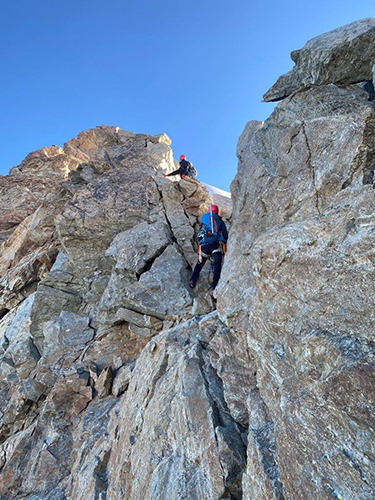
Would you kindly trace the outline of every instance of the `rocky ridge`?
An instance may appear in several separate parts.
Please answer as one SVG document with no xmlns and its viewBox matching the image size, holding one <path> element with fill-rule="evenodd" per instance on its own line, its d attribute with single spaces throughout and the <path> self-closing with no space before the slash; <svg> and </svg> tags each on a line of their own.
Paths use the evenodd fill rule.
<svg viewBox="0 0 375 500">
<path fill-rule="evenodd" d="M 187 282 L 196 257 L 195 234 L 199 215 L 212 199 L 206 189 L 190 178 L 177 183 L 163 178 L 162 173 L 175 168 L 168 137 L 128 133 L 115 127 L 102 126 L 82 133 L 62 148 L 52 147 L 31 154 L 6 177 L 1 178 L 2 206 L 8 215 L 2 226 L 3 241 L 0 262 L 1 319 L 0 330 L 1 382 L 2 407 L 0 416 L 1 440 L 0 464 L 1 474 L 0 498 L 91 498 L 106 491 L 105 481 L 98 480 L 99 469 L 104 471 L 111 452 L 106 439 L 106 422 L 115 422 L 119 403 L 128 388 L 137 358 L 153 337 L 162 331 L 213 310 L 214 306 L 210 296 L 196 300 L 208 287 L 208 269 L 195 293 L 188 289 Z M 82 481 L 90 484 L 80 491 Z"/>
<path fill-rule="evenodd" d="M 374 154 L 375 106 L 369 93 L 355 83 L 370 79 L 351 67 L 351 79 L 337 81 L 333 73 L 302 86 L 299 81 L 266 122 L 249 122 L 238 142 L 238 173 L 232 184 L 233 210 L 228 250 L 217 294 L 217 306 L 207 294 L 209 268 L 196 290 L 185 287 L 194 259 L 197 215 L 210 200 L 208 191 L 193 180 L 172 182 L 161 175 L 175 167 L 168 137 L 133 134 L 110 126 L 85 131 L 62 148 L 46 148 L 31 155 L 7 177 L 0 178 L 1 206 L 1 250 L 0 392 L 3 400 L 0 416 L 0 499 L 17 498 L 38 499 L 234 499 L 281 500 L 372 499 L 374 495 L 374 409 L 373 405 L 375 253 Z M 339 46 L 344 67 L 359 52 L 373 62 L 373 20 L 364 20 L 314 39 L 314 47 L 324 46 L 324 57 L 314 56 L 310 65 L 335 59 Z"/>
</svg>

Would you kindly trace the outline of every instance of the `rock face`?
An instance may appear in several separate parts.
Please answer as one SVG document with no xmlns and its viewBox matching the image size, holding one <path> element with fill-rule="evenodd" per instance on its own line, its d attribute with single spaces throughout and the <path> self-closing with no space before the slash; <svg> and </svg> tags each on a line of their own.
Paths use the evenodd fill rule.
<svg viewBox="0 0 375 500">
<path fill-rule="evenodd" d="M 177 324 L 214 310 L 211 296 L 197 302 L 197 295 L 208 288 L 209 269 L 203 274 L 200 286 L 194 293 L 188 289 L 187 282 L 196 258 L 195 234 L 199 215 L 211 200 L 208 191 L 197 182 L 190 179 L 175 183 L 163 178 L 162 172 L 174 169 L 169 137 L 135 134 L 105 126 L 84 132 L 61 148 L 46 148 L 28 156 L 22 164 L 1 180 L 4 195 L 2 202 L 7 211 L 4 217 L 1 253 L 0 391 L 2 403 L 0 417 L 0 467 L 1 471 L 0 498 L 92 498 L 104 495 L 108 486 L 106 477 L 110 470 L 116 477 L 116 469 L 107 469 L 111 446 L 106 428 L 128 418 L 129 404 L 119 405 L 131 384 L 137 358 L 155 335 Z M 228 467 L 213 488 L 231 488 L 239 492 L 245 462 L 244 441 L 238 429 L 242 452 L 233 446 L 236 438 L 228 439 Z M 215 471 L 221 471 L 227 462 L 218 455 L 227 453 L 226 440 L 224 445 L 216 447 Z M 151 373 L 144 383 L 155 384 Z M 208 388 L 205 403 L 211 408 Z"/>
<path fill-rule="evenodd" d="M 313 86 L 300 85 L 280 103 L 266 123 L 249 122 L 238 142 L 238 173 L 232 184 L 233 208 L 224 206 L 226 216 L 232 216 L 228 250 L 217 292 L 217 305 L 207 293 L 210 269 L 206 268 L 199 286 L 192 291 L 186 285 L 194 261 L 198 214 L 212 200 L 203 185 L 191 179 L 173 182 L 161 174 L 175 168 L 168 137 L 134 134 L 105 126 L 86 131 L 60 149 L 52 147 L 33 154 L 1 181 L 3 212 L 1 216 L 0 297 L 0 499 L 57 500 L 125 499 L 130 500 L 283 500 L 374 499 L 374 410 L 373 393 L 375 305 L 375 252 L 374 150 L 375 106 L 366 91 L 351 82 L 363 80 L 363 74 L 346 67 L 351 78 L 336 85 L 318 75 Z M 324 55 L 339 49 L 344 62 L 369 53 L 368 19 L 323 36 L 326 41 Z"/>
<path fill-rule="evenodd" d="M 169 330 L 155 338 L 143 352 L 139 359 L 126 396 L 122 400 L 110 426 L 111 453 L 108 465 L 110 489 L 108 493 L 108 499 L 127 498 L 202 498 L 222 498 L 226 496 L 241 498 L 242 485 L 241 478 L 246 462 L 246 439 L 245 428 L 233 418 L 230 408 L 226 402 L 225 391 L 232 392 L 234 381 L 219 373 L 225 367 L 236 368 L 236 362 L 221 356 L 230 345 L 231 334 L 224 326 L 218 327 L 219 323 L 215 313 L 200 320 L 195 319 Z M 120 414 L 127 414 L 127 419 L 118 419 Z"/>
<path fill-rule="evenodd" d="M 341 87 L 319 81 L 319 86 L 303 89 L 283 100 L 265 123 L 249 122 L 238 143 L 238 173 L 232 185 L 234 208 L 229 250 L 218 292 L 218 312 L 220 317 L 249 352 L 256 366 L 256 391 L 248 397 L 248 410 L 250 417 L 246 472 L 243 484 L 245 499 L 315 499 L 344 498 L 369 499 L 374 497 L 374 409 L 373 392 L 375 309 L 374 283 L 375 277 L 374 239 L 375 235 L 374 161 L 375 107 L 368 99 L 368 94 L 356 86 Z"/>
<path fill-rule="evenodd" d="M 298 90 L 313 85 L 323 85 L 333 83 L 346 86 L 351 83 L 355 83 L 372 80 L 372 69 L 375 59 L 375 18 L 369 18 L 355 22 L 312 39 L 300 50 L 292 51 L 291 57 L 295 65 L 291 71 L 279 78 L 263 97 L 265 101 L 276 101 L 284 98 Z"/>
<path fill-rule="evenodd" d="M 58 189 L 60 184 L 68 175 L 73 169 L 74 171 L 80 162 L 78 158 L 70 155 L 66 155 L 63 149 L 56 146 L 46 147 L 38 151 L 31 153 L 27 157 L 19 166 L 12 169 L 10 175 L 6 177 L 0 176 L 0 243 L 4 242 L 19 224 L 28 216 L 34 213 L 39 206 L 44 203 L 48 205 L 48 200 L 51 193 Z"/>
</svg>

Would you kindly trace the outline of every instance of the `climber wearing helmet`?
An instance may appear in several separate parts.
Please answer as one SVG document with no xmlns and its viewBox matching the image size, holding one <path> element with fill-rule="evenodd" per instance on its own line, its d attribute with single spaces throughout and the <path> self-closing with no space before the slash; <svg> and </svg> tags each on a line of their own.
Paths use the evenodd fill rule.
<svg viewBox="0 0 375 500">
<path fill-rule="evenodd" d="M 200 228 L 197 236 L 199 242 L 198 257 L 198 261 L 193 271 L 189 284 L 190 288 L 194 288 L 204 265 L 209 257 L 212 261 L 213 273 L 213 281 L 211 290 L 215 289 L 220 278 L 223 254 L 225 251 L 226 243 L 228 236 L 226 225 L 218 214 L 219 210 L 217 205 L 210 205 L 210 211 L 202 216 Z"/>
<path fill-rule="evenodd" d="M 177 175 L 180 175 L 181 179 L 184 179 L 185 177 L 186 176 L 194 178 L 197 174 L 197 172 L 192 163 L 186 160 L 186 156 L 185 155 L 181 155 L 180 157 L 179 168 L 176 170 L 168 174 L 163 174 L 165 178 L 166 177 Z"/>
</svg>

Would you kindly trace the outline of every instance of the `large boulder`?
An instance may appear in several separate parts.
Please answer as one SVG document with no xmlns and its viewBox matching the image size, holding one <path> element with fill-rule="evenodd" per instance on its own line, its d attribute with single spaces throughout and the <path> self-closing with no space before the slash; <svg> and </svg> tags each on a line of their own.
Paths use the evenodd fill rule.
<svg viewBox="0 0 375 500">
<path fill-rule="evenodd" d="M 277 101 L 286 97 L 296 91 L 312 85 L 323 85 L 331 83 L 345 85 L 372 80 L 372 68 L 375 62 L 375 18 L 367 18 L 339 28 L 314 38 L 308 42 L 303 48 L 292 52 L 291 57 L 295 65 L 292 70 L 280 77 L 277 81 L 263 96 L 264 101 Z"/>
</svg>

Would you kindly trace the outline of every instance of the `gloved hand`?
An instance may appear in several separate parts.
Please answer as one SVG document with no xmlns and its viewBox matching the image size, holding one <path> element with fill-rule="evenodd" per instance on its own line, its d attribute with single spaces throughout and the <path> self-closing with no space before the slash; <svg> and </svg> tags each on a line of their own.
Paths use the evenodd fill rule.
<svg viewBox="0 0 375 500">
<path fill-rule="evenodd" d="M 185 178 L 185 174 L 182 174 L 181 177 L 183 180 Z"/>
<path fill-rule="evenodd" d="M 163 176 L 164 178 L 167 177 L 167 174 L 163 173 Z"/>
</svg>

